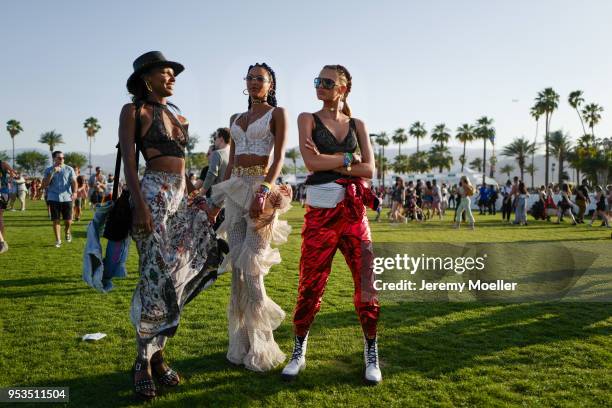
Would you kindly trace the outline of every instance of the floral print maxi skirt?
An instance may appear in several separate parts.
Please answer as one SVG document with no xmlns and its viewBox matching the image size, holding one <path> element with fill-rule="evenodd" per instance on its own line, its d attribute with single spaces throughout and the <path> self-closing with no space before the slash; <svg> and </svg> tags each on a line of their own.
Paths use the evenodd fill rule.
<svg viewBox="0 0 612 408">
<path fill-rule="evenodd" d="M 223 258 L 219 252 L 216 236 L 208 220 L 206 212 L 195 203 L 189 203 L 185 194 L 185 182 L 183 176 L 164 172 L 147 170 L 141 182 L 141 190 L 145 201 L 148 205 L 152 216 L 154 229 L 149 235 L 134 233 L 133 237 L 138 248 L 140 280 L 133 295 L 131 309 L 131 319 L 136 329 L 139 357 L 150 358 L 152 354 L 163 348 L 167 337 L 175 334 L 183 306 L 217 279 L 217 268 Z"/>
</svg>

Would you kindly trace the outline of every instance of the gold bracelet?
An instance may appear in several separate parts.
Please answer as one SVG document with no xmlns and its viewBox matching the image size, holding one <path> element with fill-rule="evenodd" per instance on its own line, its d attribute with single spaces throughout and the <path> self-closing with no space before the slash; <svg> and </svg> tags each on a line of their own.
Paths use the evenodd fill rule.
<svg viewBox="0 0 612 408">
<path fill-rule="evenodd" d="M 260 184 L 268 188 L 270 192 L 272 189 L 272 184 L 264 181 L 263 180 Z"/>
</svg>

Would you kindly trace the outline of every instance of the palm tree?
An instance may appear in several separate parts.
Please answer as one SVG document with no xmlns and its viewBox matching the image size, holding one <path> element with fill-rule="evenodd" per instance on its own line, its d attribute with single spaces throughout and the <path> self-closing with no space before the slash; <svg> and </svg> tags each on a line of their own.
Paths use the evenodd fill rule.
<svg viewBox="0 0 612 408">
<path fill-rule="evenodd" d="M 15 167 L 15 154 L 14 137 L 18 134 L 23 131 L 23 129 L 19 121 L 15 120 L 16 119 L 12 119 L 8 121 L 7 120 L 6 128 L 9 133 L 11 137 L 12 143 L 12 166 Z"/>
<path fill-rule="evenodd" d="M 64 142 L 61 134 L 57 133 L 53 130 L 53 131 L 46 132 L 41 135 L 39 141 L 39 143 L 46 144 L 48 145 L 51 153 L 52 154 L 55 149 L 55 146 L 59 144 L 63 144 Z"/>
<path fill-rule="evenodd" d="M 544 107 L 541 103 L 537 103 L 531 108 L 530 112 L 531 116 L 535 119 L 536 123 L 536 128 L 534 140 L 534 149 L 532 153 L 531 160 L 531 165 L 535 167 L 535 156 L 537 149 L 538 144 L 537 142 L 539 126 L 539 119 L 544 113 Z M 532 176 L 532 190 L 533 188 L 533 174 Z"/>
<path fill-rule="evenodd" d="M 407 142 L 407 136 L 405 133 L 405 129 L 403 128 L 400 128 L 396 129 L 394 134 L 392 137 L 392 141 L 397 144 L 398 144 L 398 155 L 401 155 L 401 146 L 402 144 Z"/>
<path fill-rule="evenodd" d="M 551 152 L 556 156 L 558 160 L 559 173 L 558 182 L 560 186 L 563 181 L 563 177 L 564 163 L 566 160 L 568 152 L 572 149 L 571 142 L 568 135 L 564 135 L 560 129 L 551 133 L 550 138 Z"/>
<path fill-rule="evenodd" d="M 380 156 L 379 154 L 380 160 L 380 167 L 379 167 L 381 174 L 381 184 L 384 189 L 385 160 L 385 155 L 384 148 L 390 143 L 389 138 L 385 132 L 380 132 L 376 137 L 376 143 L 381 147 Z"/>
<path fill-rule="evenodd" d="M 480 158 L 476 158 L 469 163 L 470 168 L 474 168 L 478 170 L 478 172 L 481 172 L 482 170 L 482 159 Z"/>
<path fill-rule="evenodd" d="M 91 178 L 92 172 L 92 160 L 91 153 L 92 141 L 96 134 L 101 128 L 98 121 L 95 117 L 90 117 L 85 120 L 83 125 L 86 130 L 86 133 L 89 140 L 89 175 Z"/>
<path fill-rule="evenodd" d="M 508 179 L 510 177 L 510 173 L 515 170 L 515 167 L 510 164 L 507 164 L 502 167 L 501 166 L 500 172 L 503 173 L 507 174 Z"/>
<path fill-rule="evenodd" d="M 299 150 L 296 148 L 291 148 L 293 149 L 288 149 L 285 153 L 285 157 L 291 160 L 292 160 L 294 168 L 294 174 L 297 178 L 297 160 L 300 156 Z"/>
<path fill-rule="evenodd" d="M 538 93 L 536 100 L 536 103 L 541 106 L 545 114 L 545 167 L 545 184 L 548 185 L 549 181 L 549 136 L 550 124 L 553 112 L 558 107 L 559 95 L 553 89 L 549 87 Z"/>
<path fill-rule="evenodd" d="M 189 135 L 185 148 L 186 152 L 186 168 L 190 170 L 195 167 L 194 165 L 194 160 L 192 160 L 194 150 L 199 142 L 200 136 L 195 133 Z"/>
<path fill-rule="evenodd" d="M 509 157 L 514 157 L 516 160 L 520 170 L 521 180 L 524 180 L 524 172 L 526 159 L 528 155 L 532 153 L 534 147 L 533 143 L 529 142 L 525 137 L 521 137 L 519 138 L 515 138 L 512 143 L 503 148 L 502 155 Z"/>
<path fill-rule="evenodd" d="M 583 97 L 582 98 L 583 92 L 584 91 L 578 90 L 571 92 L 568 97 L 568 102 L 572 108 L 574 108 L 576 111 L 580 120 L 583 130 L 583 134 L 586 134 L 586 131 L 583 118 L 582 117 L 579 110 L 581 105 L 585 101 Z"/>
<path fill-rule="evenodd" d="M 429 164 L 433 167 L 438 167 L 440 174 L 445 167 L 449 171 L 453 162 L 452 156 L 448 147 L 442 144 L 432 146 L 429 152 L 428 157 Z"/>
<path fill-rule="evenodd" d="M 417 173 L 423 173 L 428 172 L 431 168 L 429 160 L 429 156 L 427 152 L 421 152 L 417 153 L 411 154 L 408 160 L 409 171 L 410 170 Z"/>
<path fill-rule="evenodd" d="M 539 169 L 533 164 L 530 164 L 525 167 L 525 171 L 526 171 L 530 174 L 531 178 L 531 188 L 533 191 L 534 187 L 534 176 L 535 172 Z"/>
<path fill-rule="evenodd" d="M 425 128 L 425 124 L 420 122 L 421 121 L 415 121 L 411 126 L 408 133 L 413 137 L 416 139 L 417 143 L 416 153 L 419 153 L 419 140 L 427 135 L 427 131 Z"/>
<path fill-rule="evenodd" d="M 444 123 L 440 123 L 433 128 L 431 136 L 432 141 L 437 142 L 438 144 L 431 147 L 429 154 L 429 161 L 432 167 L 438 167 L 441 174 L 443 168 L 448 168 L 449 170 L 453 160 L 449 150 L 445 145 L 451 138 L 449 131 Z"/>
<path fill-rule="evenodd" d="M 439 146 L 444 146 L 450 140 L 451 136 L 449 132 L 449 129 L 447 129 L 444 123 L 439 123 L 441 124 L 436 125 L 432 131 L 431 137 L 432 141 L 440 143 L 439 144 Z"/>
<path fill-rule="evenodd" d="M 408 157 L 405 155 L 399 155 L 397 156 L 396 156 L 394 161 L 392 165 L 393 169 L 396 173 L 406 173 L 410 170 L 409 161 Z"/>
<path fill-rule="evenodd" d="M 483 139 L 483 154 L 482 167 L 483 179 L 482 183 L 486 184 L 485 178 L 486 176 L 486 143 L 489 139 L 493 144 L 495 136 L 495 128 L 491 126 L 493 123 L 493 119 L 483 116 L 477 120 L 476 135 L 477 138 Z"/>
<path fill-rule="evenodd" d="M 590 103 L 585 106 L 582 112 L 583 116 L 591 130 L 591 134 L 593 137 L 595 136 L 594 131 L 594 126 L 600 122 L 601 118 L 601 113 L 604 109 L 596 103 Z"/>
<path fill-rule="evenodd" d="M 464 170 L 464 166 L 466 161 L 466 146 L 467 142 L 472 142 L 475 138 L 475 127 L 468 124 L 464 124 L 457 128 L 457 133 L 455 137 L 458 140 L 463 144 L 463 153 L 460 157 L 459 160 L 461 164 L 461 172 L 465 171 Z"/>
</svg>

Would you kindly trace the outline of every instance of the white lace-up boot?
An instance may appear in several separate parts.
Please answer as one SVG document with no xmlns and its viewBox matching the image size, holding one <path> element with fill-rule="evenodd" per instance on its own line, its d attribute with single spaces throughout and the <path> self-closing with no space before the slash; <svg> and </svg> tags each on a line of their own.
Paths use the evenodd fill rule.
<svg viewBox="0 0 612 408">
<path fill-rule="evenodd" d="M 295 340 L 293 352 L 291 358 L 289 362 L 284 368 L 281 375 L 284 379 L 288 380 L 292 380 L 296 378 L 300 371 L 301 371 L 305 368 L 306 364 L 305 355 L 307 346 L 308 334 L 307 332 L 306 336 L 295 336 Z"/>
<path fill-rule="evenodd" d="M 377 342 L 377 337 L 370 339 L 364 338 L 364 349 L 365 369 L 364 378 L 367 383 L 373 385 L 380 383 L 382 380 L 382 376 L 379 365 Z"/>
</svg>

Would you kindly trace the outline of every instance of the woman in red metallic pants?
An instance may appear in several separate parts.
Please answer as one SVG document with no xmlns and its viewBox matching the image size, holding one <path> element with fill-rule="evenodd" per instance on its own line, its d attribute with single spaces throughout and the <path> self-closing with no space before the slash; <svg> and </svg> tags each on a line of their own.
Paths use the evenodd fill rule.
<svg viewBox="0 0 612 408">
<path fill-rule="evenodd" d="M 331 270 L 332 260 L 338 249 L 342 252 L 351 271 L 355 287 L 354 303 L 364 334 L 365 380 L 372 385 L 382 381 L 378 360 L 376 327 L 380 309 L 373 283 L 373 259 L 371 235 L 366 214 L 366 206 L 377 208 L 378 201 L 369 188 L 365 179 L 372 179 L 374 155 L 365 125 L 361 120 L 352 117 L 346 99 L 352 87 L 352 79 L 347 69 L 340 65 L 326 65 L 314 82 L 318 99 L 323 101 L 323 108 L 317 112 L 300 114 L 298 121 L 301 154 L 308 169 L 313 172 L 306 181 L 307 191 L 305 221 L 302 232 L 303 239 L 297 304 L 294 313 L 295 344 L 291 359 L 282 372 L 283 378 L 294 379 L 305 366 L 305 356 L 309 329 L 320 307 L 322 298 Z M 359 148 L 361 155 L 354 153 Z"/>
</svg>

